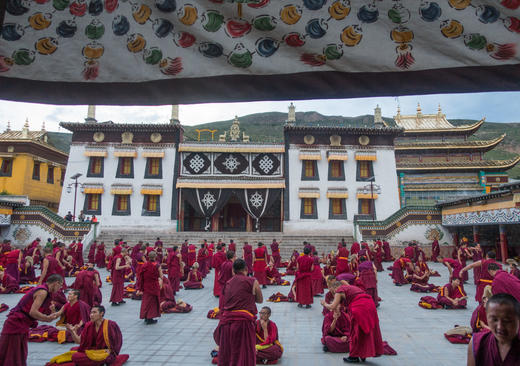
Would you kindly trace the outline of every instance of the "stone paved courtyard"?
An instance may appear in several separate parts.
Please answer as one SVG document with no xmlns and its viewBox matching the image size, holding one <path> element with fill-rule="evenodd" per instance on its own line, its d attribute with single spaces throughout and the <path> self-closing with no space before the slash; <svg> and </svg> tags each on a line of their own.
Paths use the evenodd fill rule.
<svg viewBox="0 0 520 366">
<path fill-rule="evenodd" d="M 218 321 L 206 318 L 207 311 L 219 304 L 212 294 L 213 272 L 204 281 L 205 288 L 201 290 L 182 290 L 176 296 L 194 306 L 193 312 L 186 314 L 164 314 L 156 325 L 145 325 L 139 318 L 140 301 L 127 300 L 126 304 L 119 307 L 107 306 L 107 318 L 117 321 L 123 333 L 123 347 L 121 352 L 131 355 L 127 365 L 207 365 L 211 363 L 210 352 L 214 346 L 212 334 Z M 468 325 L 472 311 L 476 305 L 474 298 L 475 289 L 471 278 L 466 288 L 469 298 L 469 310 L 427 310 L 416 306 L 422 294 L 409 292 L 409 286 L 397 287 L 393 285 L 387 271 L 378 274 L 380 297 L 384 300 L 378 310 L 383 338 L 398 352 L 398 356 L 385 356 L 369 359 L 366 365 L 465 365 L 467 345 L 450 344 L 442 334 L 455 325 Z M 312 309 L 300 309 L 293 303 L 263 303 L 271 307 L 273 313 L 271 319 L 277 323 L 281 342 L 284 348 L 284 353 L 280 364 L 293 366 L 340 365 L 345 354 L 324 353 L 320 342 L 322 319 L 320 298 L 316 297 Z M 68 351 L 72 344 L 42 343 L 29 343 L 28 366 L 43 366 L 52 356 Z M 434 277 L 429 281 L 441 286 L 447 282 L 448 270 L 440 264 L 432 264 L 432 269 L 438 270 L 443 277 Z M 264 300 L 277 291 L 288 294 L 289 286 L 270 286 L 263 290 Z M 20 294 L 0 295 L 0 301 L 13 307 L 22 296 Z M 104 301 L 109 300 L 111 285 L 104 283 L 102 289 Z M 7 311 L 0 315 L 0 323 L 4 322 Z M 107 277 L 107 271 L 101 270 L 102 279 Z M 68 277 L 67 284 L 73 283 L 73 279 Z M 294 276 L 287 276 L 288 280 L 292 281 Z M 385 268 L 391 264 L 384 263 Z"/>
</svg>

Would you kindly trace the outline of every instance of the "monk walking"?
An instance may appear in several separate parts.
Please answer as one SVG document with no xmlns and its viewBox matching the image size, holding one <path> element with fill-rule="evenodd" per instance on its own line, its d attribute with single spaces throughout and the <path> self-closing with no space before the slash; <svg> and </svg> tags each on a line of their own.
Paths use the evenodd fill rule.
<svg viewBox="0 0 520 366">
<path fill-rule="evenodd" d="M 296 300 L 298 303 L 298 307 L 302 308 L 305 305 L 306 308 L 311 308 L 311 304 L 313 303 L 312 282 L 312 273 L 314 270 L 314 262 L 313 258 L 309 255 L 311 250 L 310 247 L 304 247 L 304 255 L 300 256 L 297 260 L 297 270 L 295 278 Z"/>
<path fill-rule="evenodd" d="M 218 358 L 218 366 L 225 366 L 235 365 L 245 366 L 252 366 L 256 365 L 256 343 L 255 320 L 257 309 L 255 303 L 263 303 L 263 296 L 258 282 L 255 278 L 247 276 L 247 267 L 245 261 L 241 259 L 237 259 L 233 265 L 233 270 L 235 274 L 232 279 L 228 281 L 220 318 L 219 323 L 214 332 L 214 340 L 219 347 Z"/>
<path fill-rule="evenodd" d="M 160 295 L 160 282 L 163 276 L 160 266 L 156 261 L 157 255 L 155 251 L 150 251 L 148 255 L 149 260 L 143 265 L 139 274 L 140 279 L 139 284 L 139 290 L 143 293 L 140 312 L 140 319 L 144 319 L 145 324 L 154 324 L 158 322 L 155 318 L 160 317 L 160 303 L 159 299 Z"/>
<path fill-rule="evenodd" d="M 117 306 L 126 303 L 123 299 L 124 292 L 124 288 L 125 274 L 127 270 L 131 268 L 131 262 L 130 258 L 126 254 L 126 249 L 122 249 L 119 245 L 113 248 L 115 256 L 114 257 L 115 263 L 112 268 L 111 276 L 112 282 L 112 291 L 110 301 L 112 304 L 112 306 Z"/>
<path fill-rule="evenodd" d="M 51 294 L 55 293 L 60 290 L 63 285 L 64 281 L 60 275 L 55 274 L 48 277 L 45 283 L 32 288 L 29 292 L 25 294 L 15 307 L 11 310 L 6 319 L 3 326 L 0 338 L 0 366 L 25 366 L 28 354 L 28 339 L 29 329 L 37 324 L 37 321 L 47 322 L 51 322 L 59 317 L 58 313 L 52 313 L 49 315 L 42 314 L 41 310 L 49 308 L 51 300 Z"/>
<path fill-rule="evenodd" d="M 258 242 L 258 248 L 254 250 L 254 261 L 253 268 L 254 276 L 258 281 L 261 286 L 266 289 L 267 282 L 266 269 L 268 261 L 267 260 L 267 251 L 262 242 Z"/>
<path fill-rule="evenodd" d="M 246 242 L 245 241 L 243 248 L 243 258 L 245 261 L 247 265 L 248 269 L 248 275 L 252 275 L 253 271 L 253 249 L 251 245 Z"/>
<path fill-rule="evenodd" d="M 274 264 L 275 268 L 279 268 L 280 266 L 281 261 L 281 257 L 280 253 L 279 244 L 276 240 L 277 239 L 273 239 L 271 246 L 270 244 L 271 250 L 271 254 L 274 260 Z"/>
</svg>

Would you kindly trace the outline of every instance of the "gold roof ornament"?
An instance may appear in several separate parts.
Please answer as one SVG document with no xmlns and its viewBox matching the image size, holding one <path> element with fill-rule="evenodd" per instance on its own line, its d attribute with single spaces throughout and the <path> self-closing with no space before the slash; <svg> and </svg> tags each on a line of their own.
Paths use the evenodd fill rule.
<svg viewBox="0 0 520 366">
<path fill-rule="evenodd" d="M 238 119 L 238 116 L 235 116 L 235 118 L 231 127 L 230 128 L 230 132 L 229 134 L 231 141 L 238 141 L 240 137 L 240 123 Z"/>
</svg>

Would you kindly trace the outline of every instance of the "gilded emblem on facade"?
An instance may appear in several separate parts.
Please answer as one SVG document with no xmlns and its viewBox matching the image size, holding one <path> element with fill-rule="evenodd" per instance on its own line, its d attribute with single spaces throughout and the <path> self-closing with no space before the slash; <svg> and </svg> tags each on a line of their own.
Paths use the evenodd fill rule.
<svg viewBox="0 0 520 366">
<path fill-rule="evenodd" d="M 365 135 L 361 135 L 363 136 L 360 136 L 358 140 L 361 145 L 365 146 L 369 144 L 370 140 L 371 139 L 367 136 Z"/>
<path fill-rule="evenodd" d="M 93 139 L 94 141 L 100 143 L 98 142 L 102 142 L 104 140 L 105 136 L 103 132 L 96 132 L 95 134 L 94 132 Z"/>
<path fill-rule="evenodd" d="M 311 135 L 305 135 L 304 138 L 304 143 L 308 145 L 310 145 L 314 144 L 315 140 L 315 137 Z"/>
<path fill-rule="evenodd" d="M 156 132 L 157 133 L 152 133 L 150 137 L 150 140 L 154 143 L 158 143 L 162 140 L 162 136 L 161 134 Z"/>
<path fill-rule="evenodd" d="M 123 145 L 124 144 L 131 144 L 133 140 L 133 133 L 129 132 L 123 132 L 121 136 Z"/>
</svg>

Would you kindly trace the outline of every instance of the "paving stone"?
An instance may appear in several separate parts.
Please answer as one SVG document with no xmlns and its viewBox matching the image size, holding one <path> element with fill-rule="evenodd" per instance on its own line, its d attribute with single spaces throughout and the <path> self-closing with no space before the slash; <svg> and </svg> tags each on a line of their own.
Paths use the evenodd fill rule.
<svg viewBox="0 0 520 366">
<path fill-rule="evenodd" d="M 207 312 L 218 305 L 218 300 L 212 296 L 213 272 L 204 281 L 205 288 L 200 290 L 181 290 L 176 297 L 194 306 L 193 312 L 186 314 L 164 314 L 156 325 L 146 325 L 139 318 L 140 301 L 128 300 L 126 304 L 116 307 L 106 306 L 108 319 L 114 320 L 120 325 L 123 335 L 123 346 L 121 352 L 131 355 L 127 365 L 209 365 L 211 361 L 210 352 L 215 345 L 212 334 L 219 321 L 206 318 Z M 472 311 L 476 306 L 474 299 L 475 289 L 471 277 L 465 288 L 469 297 L 469 310 L 426 310 L 417 305 L 422 294 L 409 291 L 409 286 L 395 287 L 388 275 L 389 270 L 378 274 L 380 296 L 383 300 L 378 310 L 383 338 L 398 352 L 398 356 L 384 356 L 370 360 L 364 365 L 465 365 L 467 345 L 450 344 L 442 334 L 455 325 L 469 325 Z M 312 309 L 301 309 L 292 303 L 263 303 L 272 308 L 272 318 L 278 325 L 280 340 L 284 348 L 284 354 L 280 364 L 290 366 L 313 366 L 325 364 L 343 364 L 344 354 L 323 353 L 320 340 L 322 319 L 320 300 L 324 297 L 315 297 Z M 69 350 L 72 344 L 42 343 L 29 343 L 28 366 L 42 366 L 52 357 Z M 448 277 L 447 269 L 438 263 L 429 266 L 441 273 L 443 277 L 434 277 L 429 280 L 437 285 L 445 285 Z M 13 307 L 23 295 L 20 294 L 0 295 L 0 301 Z M 265 299 L 275 292 L 288 293 L 290 287 L 270 286 L 262 291 Z M 110 298 L 111 284 L 103 283 L 102 292 L 105 300 Z M 0 325 L 4 322 L 7 312 L 0 314 Z M 102 268 L 100 277 L 105 278 L 109 274 Z M 73 278 L 67 278 L 67 284 L 73 282 Z M 294 277 L 288 275 L 287 280 L 292 281 Z"/>
</svg>

